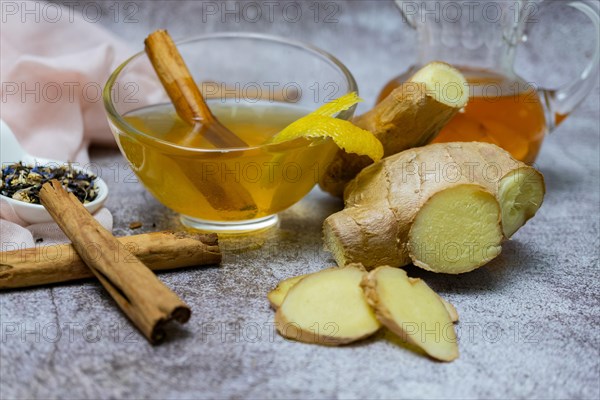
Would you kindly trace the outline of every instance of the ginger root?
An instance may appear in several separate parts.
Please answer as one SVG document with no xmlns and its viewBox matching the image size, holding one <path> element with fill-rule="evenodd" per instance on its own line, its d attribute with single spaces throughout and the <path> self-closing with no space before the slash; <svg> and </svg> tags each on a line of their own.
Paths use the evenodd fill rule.
<svg viewBox="0 0 600 400">
<path fill-rule="evenodd" d="M 331 345 L 340 345 L 350 343 L 367 337 L 373 334 L 380 328 L 380 324 L 376 318 L 374 312 L 367 302 L 360 284 L 367 272 L 359 266 L 350 265 L 343 268 L 336 267 L 320 271 L 304 277 L 291 287 L 275 314 L 275 319 L 277 330 L 282 336 L 304 342 Z"/>
<path fill-rule="evenodd" d="M 425 145 L 435 138 L 448 121 L 468 102 L 468 88 L 466 80 L 459 71 L 447 64 L 440 62 L 432 62 L 421 69 L 409 80 L 396 89 L 370 111 L 355 118 L 352 122 L 357 126 L 373 133 L 382 143 L 385 157 L 413 147 Z M 334 159 L 329 165 L 319 183 L 323 190 L 341 198 L 345 187 L 362 169 L 374 162 L 368 157 L 347 153 L 340 149 Z"/>
<path fill-rule="evenodd" d="M 509 153 L 492 144 L 471 142 L 467 143 L 441 143 L 408 150 L 387 158 L 364 169 L 347 187 L 345 193 L 345 209 L 328 217 L 324 223 L 324 242 L 340 267 L 349 263 L 362 263 L 367 270 L 383 265 L 398 267 L 412 263 L 430 271 L 456 274 L 470 271 L 487 263 L 500 253 L 502 240 L 510 237 L 536 213 L 542 202 L 545 190 L 543 176 L 533 168 L 512 158 Z"/>
<path fill-rule="evenodd" d="M 458 346 L 451 316 L 439 296 L 424 283 L 421 279 L 409 278 L 404 270 L 387 266 L 381 266 L 370 272 L 363 280 L 362 285 L 368 302 L 375 310 L 376 316 L 381 323 L 404 340 L 421 348 L 431 357 L 444 361 L 452 361 L 458 357 Z"/>
</svg>

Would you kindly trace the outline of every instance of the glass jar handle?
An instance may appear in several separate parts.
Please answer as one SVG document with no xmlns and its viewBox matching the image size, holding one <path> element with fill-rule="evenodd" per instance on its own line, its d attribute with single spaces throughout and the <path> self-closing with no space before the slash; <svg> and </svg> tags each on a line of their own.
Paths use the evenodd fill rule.
<svg viewBox="0 0 600 400">
<path fill-rule="evenodd" d="M 596 31 L 594 53 L 591 60 L 578 78 L 573 81 L 563 85 L 556 89 L 550 90 L 543 89 L 539 90 L 540 95 L 545 104 L 547 124 L 550 131 L 556 128 L 585 98 L 595 87 L 598 80 L 599 73 L 600 49 L 600 15 L 597 0 L 579 0 L 569 2 L 568 5 L 579 10 L 588 16 L 593 23 Z"/>
</svg>

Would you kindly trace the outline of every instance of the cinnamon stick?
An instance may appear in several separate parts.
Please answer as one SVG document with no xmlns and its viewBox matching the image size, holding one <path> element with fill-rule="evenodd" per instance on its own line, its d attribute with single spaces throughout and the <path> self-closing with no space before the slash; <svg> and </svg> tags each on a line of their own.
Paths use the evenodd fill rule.
<svg viewBox="0 0 600 400">
<path fill-rule="evenodd" d="M 175 44 L 166 30 L 157 30 L 148 36 L 145 41 L 145 51 L 171 101 L 181 119 L 192 125 L 199 124 L 199 129 L 191 132 L 192 135 L 200 134 L 218 148 L 244 148 L 249 147 L 246 143 L 222 124 L 218 120 L 211 112 Z M 203 180 L 196 185 L 214 209 L 225 211 L 247 211 L 247 216 L 243 219 L 252 219 L 257 211 L 257 207 L 252 197 L 245 187 L 238 182 L 227 182 L 227 192 L 224 191 L 225 182 L 221 182 L 219 178 L 207 173 Z"/>
<path fill-rule="evenodd" d="M 173 319 L 181 323 L 186 323 L 191 314 L 189 307 L 173 292 L 168 288 L 120 242 L 94 219 L 74 195 L 66 192 L 58 181 L 53 180 L 41 186 L 40 195 L 41 202 L 69 239 L 78 254 L 129 318 L 151 343 L 157 343 L 163 340 L 165 335 L 164 324 Z"/>
<path fill-rule="evenodd" d="M 157 30 L 148 36 L 145 41 L 145 50 L 161 82 L 172 102 L 180 118 L 192 125 L 202 122 L 201 133 L 209 141 L 219 148 L 243 148 L 249 146 L 245 142 L 219 122 L 210 110 L 176 46 L 166 30 Z"/>
<path fill-rule="evenodd" d="M 71 244 L 54 245 L 2 252 L 0 254 L 0 289 L 11 289 L 52 284 L 94 277 L 93 273 L 79 256 Z M 221 255 L 216 234 L 195 234 L 180 232 L 156 232 L 117 238 L 125 247 L 146 266 L 152 270 L 167 270 L 194 266 L 219 264 L 221 260 Z"/>
</svg>

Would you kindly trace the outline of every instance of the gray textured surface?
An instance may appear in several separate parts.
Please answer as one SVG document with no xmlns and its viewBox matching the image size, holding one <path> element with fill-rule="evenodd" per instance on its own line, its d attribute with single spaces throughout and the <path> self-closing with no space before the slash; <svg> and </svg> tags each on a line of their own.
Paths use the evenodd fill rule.
<svg viewBox="0 0 600 400">
<path fill-rule="evenodd" d="M 324 218 L 341 207 L 338 202 L 316 190 L 281 216 L 281 228 L 243 240 L 221 240 L 225 254 L 223 266 L 160 274 L 160 278 L 192 306 L 195 315 L 183 329 L 172 331 L 169 342 L 153 348 L 138 335 L 97 283 L 88 282 L 0 294 L 1 341 L 0 398 L 332 398 L 596 398 L 600 397 L 599 212 L 599 94 L 598 88 L 555 134 L 548 137 L 537 163 L 547 180 L 548 194 L 538 215 L 509 242 L 498 259 L 480 270 L 457 277 L 435 275 L 411 268 L 408 273 L 422 278 L 458 307 L 461 358 L 450 364 L 440 364 L 414 353 L 383 334 L 359 344 L 338 349 L 288 342 L 272 332 L 273 315 L 264 296 L 281 278 L 320 269 L 333 262 L 321 249 L 320 226 Z M 308 15 L 295 25 L 276 18 L 273 23 L 223 23 L 215 17 L 200 25 L 201 2 L 140 4 L 136 25 L 103 21 L 122 36 L 138 44 L 149 30 L 165 25 L 176 36 L 207 31 L 246 30 L 277 33 L 308 40 L 336 54 L 352 70 L 367 101 L 371 101 L 385 81 L 408 66 L 413 58 L 412 34 L 389 3 L 341 2 L 336 24 L 315 23 Z M 543 20 L 530 37 L 545 44 L 520 49 L 518 69 L 527 79 L 550 84 L 572 77 L 590 55 L 591 43 L 581 38 L 591 33 L 580 16 L 566 11 L 556 20 Z M 115 216 L 115 235 L 131 234 L 127 227 L 135 219 L 145 224 L 138 232 L 178 227 L 177 218 L 135 183 L 131 183 L 124 168 L 115 179 L 108 179 L 112 194 L 107 204 Z M 95 149 L 92 158 L 103 166 L 103 177 L 113 177 L 115 163 L 122 168 L 124 159 L 113 149 Z M 56 326 L 63 334 L 57 339 Z"/>
</svg>

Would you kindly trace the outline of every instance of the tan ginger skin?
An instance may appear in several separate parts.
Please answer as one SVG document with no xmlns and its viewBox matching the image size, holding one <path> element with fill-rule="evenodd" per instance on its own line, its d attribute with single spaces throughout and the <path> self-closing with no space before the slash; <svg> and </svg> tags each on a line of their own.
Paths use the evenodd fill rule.
<svg viewBox="0 0 600 400">
<path fill-rule="evenodd" d="M 422 68 L 408 81 L 397 88 L 371 110 L 353 120 L 354 124 L 373 133 L 381 141 L 384 148 L 384 158 L 410 148 L 425 145 L 435 138 L 442 129 L 459 110 L 466 105 L 468 98 L 467 82 L 459 71 L 445 63 L 433 62 Z M 319 182 L 320 187 L 325 191 L 335 196 L 342 197 L 345 186 L 364 168 L 373 162 L 369 157 L 347 153 L 340 149 Z"/>
</svg>

